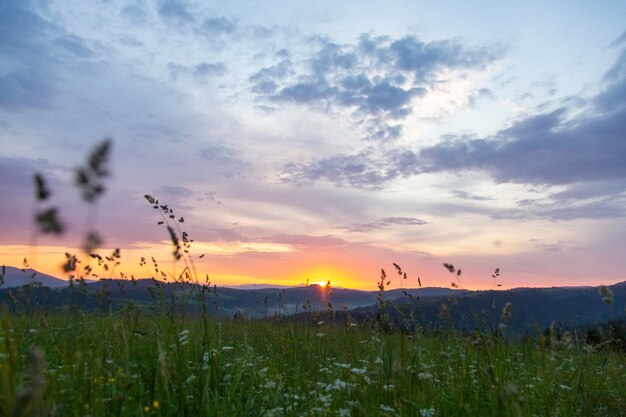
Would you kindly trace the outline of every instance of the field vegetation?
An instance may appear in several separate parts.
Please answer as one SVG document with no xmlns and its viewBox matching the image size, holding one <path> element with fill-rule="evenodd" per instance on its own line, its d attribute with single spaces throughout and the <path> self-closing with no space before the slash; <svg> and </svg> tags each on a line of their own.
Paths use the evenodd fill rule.
<svg viewBox="0 0 626 417">
<path fill-rule="evenodd" d="M 453 331 L 435 334 L 388 332 L 357 325 L 338 326 L 321 321 L 314 324 L 260 320 L 218 321 L 204 317 L 150 313 L 131 306 L 110 314 L 84 314 L 79 311 L 12 315 L 4 314 L 0 330 L 0 411 L 2 415 L 117 416 L 410 416 L 624 416 L 626 357 L 620 352 L 580 344 L 568 337 L 554 335 L 512 343 L 503 338 L 475 332 L 466 338 Z"/>
</svg>

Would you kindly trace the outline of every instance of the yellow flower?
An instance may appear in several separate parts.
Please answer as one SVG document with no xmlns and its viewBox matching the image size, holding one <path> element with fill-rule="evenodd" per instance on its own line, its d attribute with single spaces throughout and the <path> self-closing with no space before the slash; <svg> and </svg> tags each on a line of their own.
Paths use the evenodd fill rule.
<svg viewBox="0 0 626 417">
<path fill-rule="evenodd" d="M 144 412 L 149 412 L 150 408 L 149 406 L 144 406 Z"/>
<path fill-rule="evenodd" d="M 153 404 L 153 408 L 158 409 L 160 405 L 159 401 L 155 400 L 154 399 L 152 406 Z"/>
</svg>

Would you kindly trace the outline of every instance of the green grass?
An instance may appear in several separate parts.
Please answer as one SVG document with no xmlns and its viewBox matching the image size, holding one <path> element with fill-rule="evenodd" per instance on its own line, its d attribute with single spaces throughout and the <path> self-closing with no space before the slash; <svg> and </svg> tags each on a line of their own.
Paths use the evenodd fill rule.
<svg viewBox="0 0 626 417">
<path fill-rule="evenodd" d="M 4 314 L 0 325 L 0 415 L 117 416 L 522 416 L 626 416 L 626 355 L 584 348 L 547 348 L 542 342 L 514 343 L 482 335 L 466 338 L 454 333 L 436 335 L 385 333 L 357 326 L 237 321 L 218 322 L 197 317 L 174 318 L 129 309 L 108 315 L 65 313 Z M 43 353 L 46 370 L 42 370 L 43 362 L 28 354 L 36 347 Z M 36 381 L 44 376 L 45 390 L 38 390 Z"/>
</svg>

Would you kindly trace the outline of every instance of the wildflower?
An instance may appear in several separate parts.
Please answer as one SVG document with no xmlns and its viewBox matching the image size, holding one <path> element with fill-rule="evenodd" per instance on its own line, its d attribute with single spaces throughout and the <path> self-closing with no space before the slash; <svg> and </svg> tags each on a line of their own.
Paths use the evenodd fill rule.
<svg viewBox="0 0 626 417">
<path fill-rule="evenodd" d="M 381 412 L 388 413 L 395 413 L 395 409 L 391 407 L 384 404 L 380 404 L 379 408 Z"/>
<path fill-rule="evenodd" d="M 355 374 L 359 375 L 363 375 L 367 373 L 367 371 L 366 369 L 356 368 L 351 368 L 350 371 Z"/>
<path fill-rule="evenodd" d="M 161 406 L 160 405 L 159 401 L 155 400 L 154 400 L 152 404 L 153 408 L 157 409 Z"/>
<path fill-rule="evenodd" d="M 425 409 L 427 408 L 421 409 L 420 408 L 419 413 L 420 417 L 433 417 L 435 414 L 435 409 L 431 407 L 432 408 Z"/>
<path fill-rule="evenodd" d="M 418 373 L 418 378 L 422 380 L 431 380 L 433 379 L 433 375 L 427 372 L 422 372 Z"/>
</svg>

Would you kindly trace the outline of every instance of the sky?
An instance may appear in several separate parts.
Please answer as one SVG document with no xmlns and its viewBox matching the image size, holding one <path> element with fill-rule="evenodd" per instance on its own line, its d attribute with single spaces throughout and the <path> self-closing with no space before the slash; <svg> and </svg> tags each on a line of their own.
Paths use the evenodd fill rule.
<svg viewBox="0 0 626 417">
<path fill-rule="evenodd" d="M 0 5 L 0 264 L 21 266 L 25 257 L 32 268 L 60 277 L 65 252 L 79 253 L 83 235 L 94 228 L 103 237 L 102 254 L 121 248 L 122 263 L 114 272 L 140 277 L 152 274 L 139 258 L 154 256 L 163 269 L 174 275 L 184 267 L 173 259 L 169 236 L 144 195 L 151 194 L 186 220 L 178 225 L 194 240 L 189 253 L 198 273 L 218 285 L 270 283 L 288 285 L 331 280 L 332 285 L 375 291 L 382 267 L 393 279 L 392 286 L 442 286 L 454 284 L 470 289 L 613 284 L 626 279 L 626 4 L 622 1 L 586 2 L 343 1 L 329 2 L 147 0 L 90 2 L 3 0 Z M 105 195 L 92 205 L 83 203 L 74 184 L 74 171 L 105 136 L 113 142 Z M 36 234 L 33 176 L 37 171 L 46 178 L 67 233 L 59 237 Z M 448 262 L 463 270 L 460 282 L 443 267 Z M 408 273 L 403 283 L 394 276 L 394 261 Z M 491 276 L 500 267 L 497 283 Z"/>
</svg>

